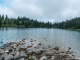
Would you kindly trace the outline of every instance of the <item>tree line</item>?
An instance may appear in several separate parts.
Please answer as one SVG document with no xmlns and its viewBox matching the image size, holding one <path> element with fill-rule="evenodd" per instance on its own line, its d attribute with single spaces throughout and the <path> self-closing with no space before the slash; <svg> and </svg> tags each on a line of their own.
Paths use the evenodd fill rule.
<svg viewBox="0 0 80 60">
<path fill-rule="evenodd" d="M 56 22 L 52 24 L 53 23 L 49 22 L 44 23 L 46 22 L 41 22 L 36 20 L 24 17 L 19 17 L 19 16 L 16 18 L 9 18 L 6 14 L 5 18 L 4 15 L 0 15 L 0 27 L 20 27 L 33 28 L 59 28 L 64 29 L 62 28 L 66 29 L 70 29 L 68 28 L 75 29 L 80 29 L 80 17 L 76 18 L 78 17 L 72 19 L 60 22 Z"/>
<path fill-rule="evenodd" d="M 68 29 L 80 29 L 80 17 L 75 17 L 77 18 L 74 18 L 64 21 L 58 23 L 54 23 L 53 25 L 55 28 Z"/>
<path fill-rule="evenodd" d="M 37 21 L 37 20 L 32 19 L 24 17 L 19 17 L 19 16 L 16 18 L 8 18 L 7 14 L 4 18 L 4 15 L 1 16 L 0 14 L 0 27 L 20 27 L 33 28 L 51 28 L 53 26 L 52 23 L 48 22 L 46 23 Z"/>
</svg>

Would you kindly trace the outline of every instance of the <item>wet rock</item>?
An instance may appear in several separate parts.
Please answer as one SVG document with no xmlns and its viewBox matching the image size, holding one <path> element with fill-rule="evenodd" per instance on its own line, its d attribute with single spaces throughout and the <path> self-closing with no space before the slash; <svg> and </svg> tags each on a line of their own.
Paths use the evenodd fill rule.
<svg viewBox="0 0 80 60">
<path fill-rule="evenodd" d="M 7 54 L 5 53 L 1 55 L 0 56 L 0 60 L 4 60 L 7 56 Z"/>
<path fill-rule="evenodd" d="M 51 60 L 54 60 L 55 58 L 55 56 L 51 56 Z"/>
<path fill-rule="evenodd" d="M 24 51 L 19 51 L 21 52 L 16 52 L 15 59 L 26 58 L 28 57 Z"/>
<path fill-rule="evenodd" d="M 27 56 L 25 52 L 24 51 L 20 51 L 19 56 L 25 58 L 27 58 Z"/>
<path fill-rule="evenodd" d="M 9 43 L 7 43 L 3 45 L 2 48 L 6 47 L 10 47 L 12 45 Z"/>
<path fill-rule="evenodd" d="M 13 48 L 9 47 L 5 47 L 4 50 L 11 50 Z"/>
<path fill-rule="evenodd" d="M 15 60 L 18 59 L 22 58 L 20 57 L 17 53 L 14 57 Z"/>
<path fill-rule="evenodd" d="M 10 55 L 14 55 L 14 49 L 13 49 L 9 51 L 9 53 Z"/>
<path fill-rule="evenodd" d="M 76 57 L 75 59 L 76 59 L 80 60 L 80 58 Z"/>
<path fill-rule="evenodd" d="M 53 52 L 46 52 L 46 55 L 52 56 L 53 54 Z"/>
<path fill-rule="evenodd" d="M 23 58 L 19 58 L 21 59 L 15 59 L 18 60 L 26 60 Z"/>
<path fill-rule="evenodd" d="M 7 57 L 5 57 L 5 60 L 14 60 L 14 56 L 12 55 L 7 55 Z"/>
<path fill-rule="evenodd" d="M 44 56 L 39 59 L 41 60 L 48 60 L 46 56 Z"/>
<path fill-rule="evenodd" d="M 9 50 L 5 50 L 5 53 L 9 53 Z"/>
<path fill-rule="evenodd" d="M 4 53 L 4 50 L 2 49 L 0 49 L 0 55 Z"/>
<path fill-rule="evenodd" d="M 38 54 L 42 54 L 45 50 L 41 48 L 33 50 L 34 53 Z"/>
</svg>

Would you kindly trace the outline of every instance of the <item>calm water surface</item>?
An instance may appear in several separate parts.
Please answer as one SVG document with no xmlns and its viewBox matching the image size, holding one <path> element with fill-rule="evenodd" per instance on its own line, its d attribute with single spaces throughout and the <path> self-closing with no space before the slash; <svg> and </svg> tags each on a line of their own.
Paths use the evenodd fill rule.
<svg viewBox="0 0 80 60">
<path fill-rule="evenodd" d="M 80 32 L 78 31 L 69 30 L 59 29 L 53 29 L 39 28 L 0 28 L 0 42 L 3 42 L 3 44 L 7 42 L 14 42 L 19 41 L 25 38 L 32 39 L 30 38 L 35 38 L 36 40 L 43 41 L 44 44 L 46 45 L 50 45 L 54 47 L 58 46 L 59 47 L 63 49 L 67 49 L 67 47 L 71 47 L 74 52 L 78 52 L 76 53 L 75 54 L 80 57 Z M 44 38 L 47 38 L 45 39 L 49 41 L 48 42 L 44 42 Z M 1 47 L 3 45 L 1 44 L 0 44 Z"/>
</svg>

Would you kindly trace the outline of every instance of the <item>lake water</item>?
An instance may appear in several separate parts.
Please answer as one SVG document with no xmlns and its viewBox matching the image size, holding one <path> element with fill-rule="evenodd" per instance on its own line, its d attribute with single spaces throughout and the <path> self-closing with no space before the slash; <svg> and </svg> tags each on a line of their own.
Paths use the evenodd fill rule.
<svg viewBox="0 0 80 60">
<path fill-rule="evenodd" d="M 59 47 L 63 49 L 68 49 L 66 48 L 71 47 L 74 52 L 78 52 L 76 53 L 75 54 L 80 57 L 80 32 L 78 31 L 69 30 L 59 29 L 53 29 L 39 28 L 0 28 L 0 42 L 3 42 L 3 44 L 7 42 L 14 42 L 19 41 L 25 38 L 29 38 L 27 39 L 31 40 L 29 39 L 34 38 L 39 41 L 43 41 L 44 44 L 46 45 L 50 45 L 54 47 L 58 46 Z M 48 39 L 48 42 L 44 42 L 44 39 L 45 37 L 47 41 Z M 0 46 L 2 45 L 1 43 Z"/>
</svg>

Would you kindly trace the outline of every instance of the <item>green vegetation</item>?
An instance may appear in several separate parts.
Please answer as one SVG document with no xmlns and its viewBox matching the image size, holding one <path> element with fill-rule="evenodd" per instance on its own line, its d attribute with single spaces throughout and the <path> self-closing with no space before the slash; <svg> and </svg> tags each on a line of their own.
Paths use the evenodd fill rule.
<svg viewBox="0 0 80 60">
<path fill-rule="evenodd" d="M 35 20 L 28 18 L 24 17 L 12 18 L 8 18 L 7 14 L 4 19 L 4 15 L 1 16 L 0 14 L 0 27 L 20 27 L 33 28 L 52 28 L 53 24 L 52 26 L 52 23 L 48 22 L 47 23 L 41 22 L 37 22 L 39 21 Z"/>
<path fill-rule="evenodd" d="M 35 60 L 35 58 L 31 56 L 29 59 L 30 60 Z"/>
<path fill-rule="evenodd" d="M 57 28 L 61 28 L 64 29 L 62 28 L 67 29 L 80 29 L 80 17 L 76 18 L 78 17 L 68 20 L 57 23 L 54 23 L 53 26 Z"/>
<path fill-rule="evenodd" d="M 33 28 L 55 28 L 68 29 L 80 29 L 80 17 L 76 18 L 78 17 L 72 19 L 60 22 L 53 23 L 53 24 L 49 22 L 43 23 L 45 22 L 39 22 L 39 21 L 28 18 L 24 17 L 19 17 L 18 15 L 18 18 L 8 18 L 7 14 L 4 18 L 4 15 L 1 16 L 0 14 L 0 27 L 20 27 Z"/>
</svg>

